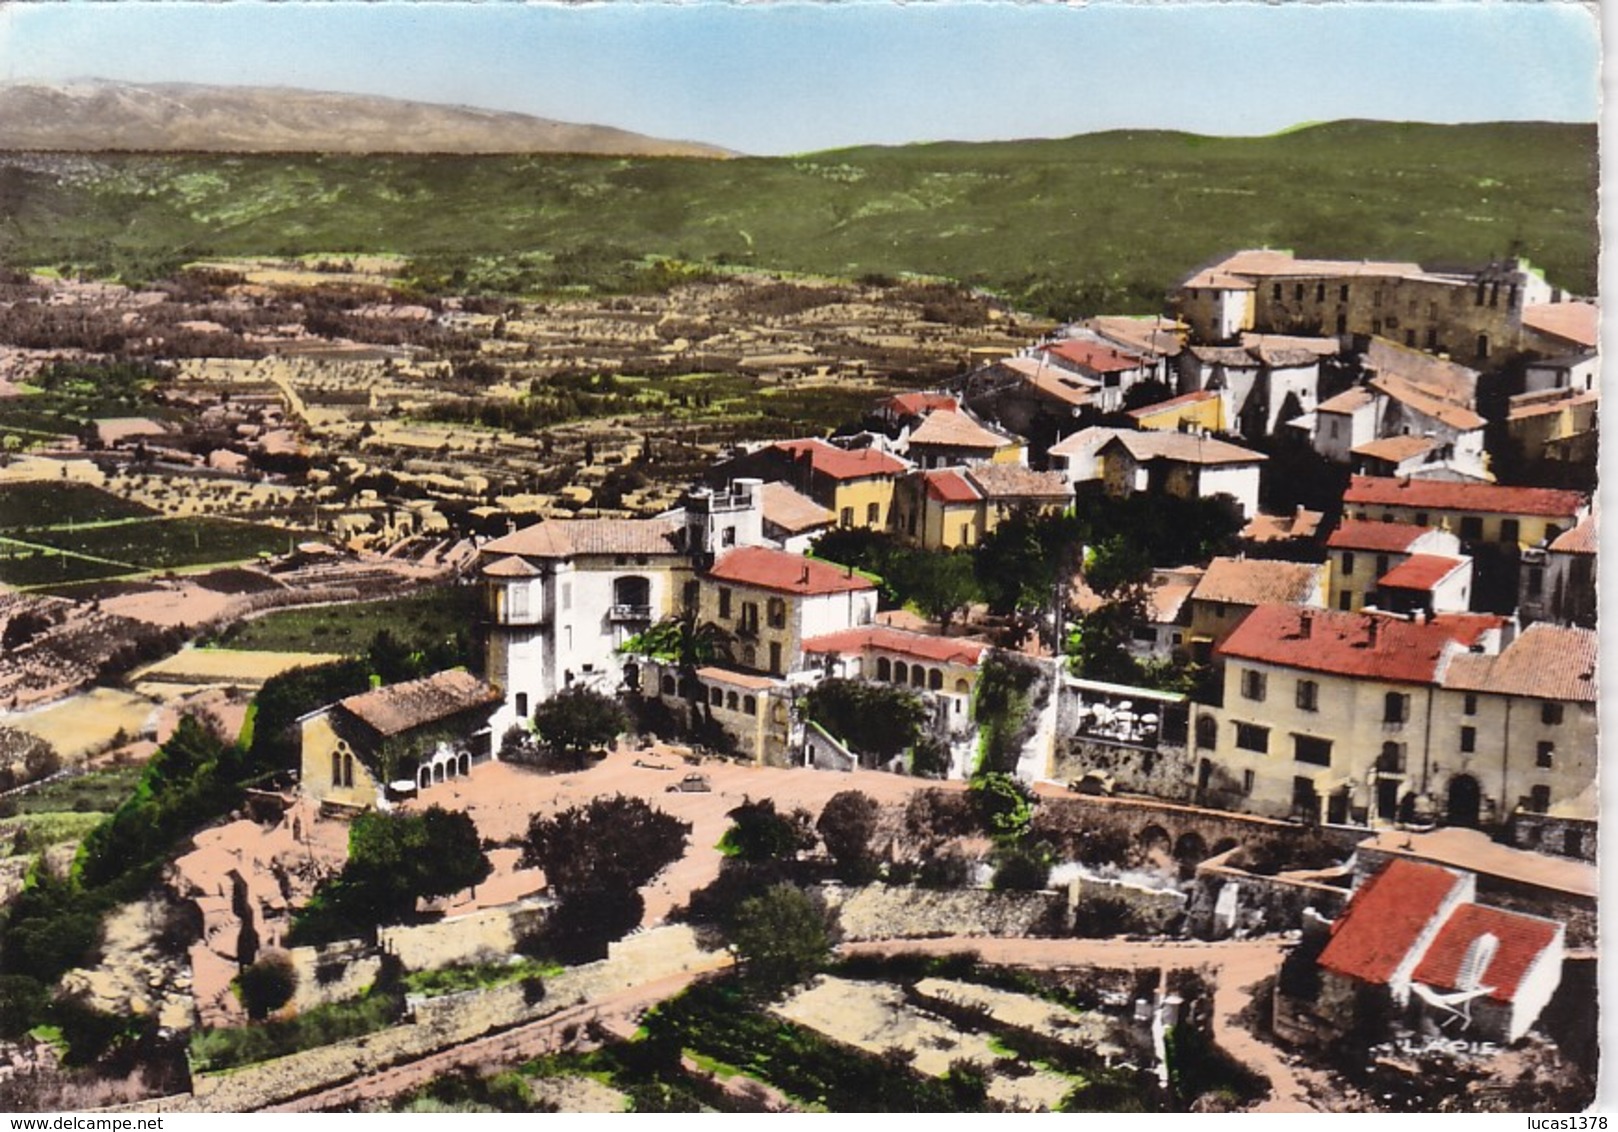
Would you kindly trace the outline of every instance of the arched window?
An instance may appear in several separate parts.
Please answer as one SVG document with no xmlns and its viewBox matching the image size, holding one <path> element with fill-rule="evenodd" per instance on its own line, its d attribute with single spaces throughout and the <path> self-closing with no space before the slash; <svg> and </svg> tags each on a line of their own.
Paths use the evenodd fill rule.
<svg viewBox="0 0 1618 1132">
<path fill-rule="evenodd" d="M 470 766 L 470 754 L 466 752 L 462 752 L 459 757 L 460 772 L 463 776 L 469 774 Z"/>
<path fill-rule="evenodd" d="M 353 754 L 344 752 L 343 757 L 343 785 L 347 787 L 353 787 Z"/>
<path fill-rule="evenodd" d="M 916 688 L 920 689 L 925 687 L 927 678 L 927 671 L 921 664 L 915 664 L 911 670 L 911 685 Z"/>
<path fill-rule="evenodd" d="M 936 668 L 930 670 L 928 674 L 928 686 L 930 690 L 937 691 L 942 690 L 943 684 L 943 674 L 941 670 Z"/>
<path fill-rule="evenodd" d="M 738 710 L 739 698 L 737 693 L 733 691 L 727 694 L 726 701 L 726 705 L 727 709 L 733 711 Z"/>
<path fill-rule="evenodd" d="M 1198 716 L 1195 727 L 1196 735 L 1196 744 L 1198 748 L 1211 749 L 1216 746 L 1217 730 L 1217 723 L 1213 716 L 1207 714 Z"/>
<path fill-rule="evenodd" d="M 744 699 L 743 704 L 743 709 L 746 714 L 753 716 L 757 714 L 757 701 L 755 696 L 751 695 L 747 695 Z"/>
<path fill-rule="evenodd" d="M 419 788 L 425 789 L 432 783 L 431 768 L 425 765 L 419 768 L 418 777 Z"/>
<path fill-rule="evenodd" d="M 676 681 L 672 674 L 665 673 L 662 677 L 660 685 L 662 694 L 666 696 L 673 696 L 676 692 Z"/>
<path fill-rule="evenodd" d="M 333 786 L 340 786 L 343 784 L 342 769 L 342 756 L 340 752 L 333 752 L 331 757 L 332 761 L 332 769 L 331 773 Z"/>
<path fill-rule="evenodd" d="M 967 679 L 963 678 L 958 678 L 955 684 L 955 692 L 960 695 L 968 695 L 970 692 L 970 685 Z"/>
<path fill-rule="evenodd" d="M 891 682 L 892 674 L 892 665 L 889 659 L 885 657 L 879 657 L 877 661 L 877 679 L 884 682 Z"/>
<path fill-rule="evenodd" d="M 723 690 L 717 687 L 713 687 L 710 691 L 710 702 L 712 706 L 717 707 L 722 706 L 723 702 Z"/>
</svg>

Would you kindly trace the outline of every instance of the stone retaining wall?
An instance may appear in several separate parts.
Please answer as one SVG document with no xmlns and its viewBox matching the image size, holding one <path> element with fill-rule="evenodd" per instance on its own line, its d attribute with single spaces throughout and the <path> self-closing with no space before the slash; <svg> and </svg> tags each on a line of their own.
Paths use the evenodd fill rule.
<svg viewBox="0 0 1618 1132">
<path fill-rule="evenodd" d="M 699 948 L 693 931 L 676 925 L 638 934 L 615 946 L 607 960 L 568 970 L 546 982 L 543 997 L 534 1002 L 531 991 L 519 984 L 418 1002 L 411 1021 L 367 1035 L 237 1069 L 193 1075 L 193 1095 L 172 1110 L 241 1112 L 255 1110 L 460 1043 L 493 1031 L 525 1023 L 577 1004 L 649 982 L 712 965 L 713 956 Z"/>
</svg>

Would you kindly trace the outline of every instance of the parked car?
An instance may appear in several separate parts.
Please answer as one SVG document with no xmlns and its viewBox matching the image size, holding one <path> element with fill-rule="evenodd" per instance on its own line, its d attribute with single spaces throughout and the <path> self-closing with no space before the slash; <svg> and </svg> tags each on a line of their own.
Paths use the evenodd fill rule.
<svg viewBox="0 0 1618 1132">
<path fill-rule="evenodd" d="M 712 789 L 710 781 L 706 775 L 698 773 L 689 773 L 677 782 L 666 787 L 666 792 L 710 792 Z"/>
</svg>

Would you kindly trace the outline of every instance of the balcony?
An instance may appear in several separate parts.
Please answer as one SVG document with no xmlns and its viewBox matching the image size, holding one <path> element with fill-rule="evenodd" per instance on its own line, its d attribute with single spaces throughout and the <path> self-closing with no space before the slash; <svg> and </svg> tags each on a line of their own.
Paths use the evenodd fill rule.
<svg viewBox="0 0 1618 1132">
<path fill-rule="evenodd" d="M 635 604 L 616 604 L 609 607 L 608 620 L 614 623 L 650 623 L 653 619 L 651 605 Z"/>
</svg>

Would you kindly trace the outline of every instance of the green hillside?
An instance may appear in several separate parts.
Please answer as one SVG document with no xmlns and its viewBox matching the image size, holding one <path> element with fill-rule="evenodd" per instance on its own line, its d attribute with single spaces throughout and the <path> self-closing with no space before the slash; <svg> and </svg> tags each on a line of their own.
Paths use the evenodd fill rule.
<svg viewBox="0 0 1618 1132">
<path fill-rule="evenodd" d="M 1513 252 L 1527 255 L 1561 285 L 1586 293 L 1596 286 L 1596 127 L 1526 123 L 1456 126 L 1341 121 L 1258 139 L 1218 139 L 1166 132 L 1112 132 L 1062 140 L 848 149 L 789 158 L 716 160 L 565 157 L 88 156 L 0 155 L 0 259 L 13 265 L 72 263 L 139 278 L 203 256 L 327 251 L 394 252 L 417 258 L 423 279 L 534 290 L 569 282 L 598 283 L 606 268 L 646 254 L 843 276 L 908 272 L 944 275 L 987 286 L 1054 313 L 1155 309 L 1172 280 L 1201 261 L 1238 246 L 1289 246 L 1304 255 L 1476 262 Z"/>
</svg>

